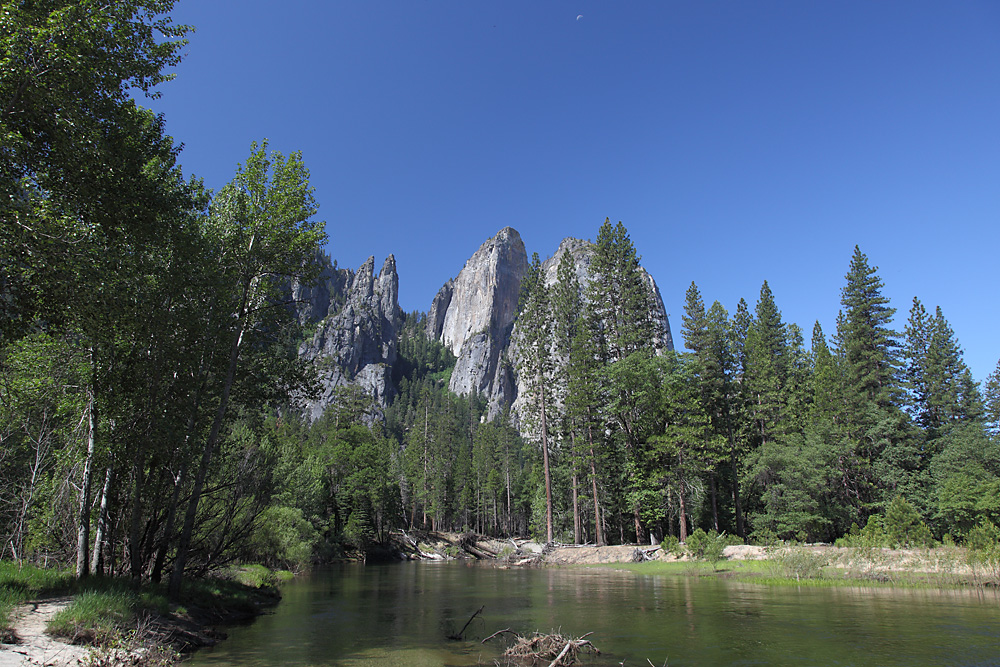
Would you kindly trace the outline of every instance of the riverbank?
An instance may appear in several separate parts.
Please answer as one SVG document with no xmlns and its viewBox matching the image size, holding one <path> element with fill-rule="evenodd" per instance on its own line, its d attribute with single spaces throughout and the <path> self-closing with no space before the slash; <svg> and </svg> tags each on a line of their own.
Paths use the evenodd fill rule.
<svg viewBox="0 0 1000 667">
<path fill-rule="evenodd" d="M 281 600 L 274 575 L 262 576 L 261 567 L 230 571 L 225 577 L 187 581 L 179 604 L 168 604 L 162 586 L 147 585 L 137 588 L 128 580 L 94 578 L 78 583 L 68 574 L 27 567 L 14 570 L 8 562 L 0 575 L 2 642 L 0 646 L 0 667 L 20 665 L 51 665 L 59 667 L 86 665 L 93 667 L 127 665 L 169 665 L 195 649 L 213 645 L 226 636 L 218 627 L 251 619 Z"/>
<path fill-rule="evenodd" d="M 936 587 L 1000 587 L 1000 569 L 997 562 L 973 558 L 968 549 L 949 545 L 918 549 L 895 549 L 872 547 L 840 547 L 828 545 L 730 545 L 723 548 L 714 561 L 693 558 L 680 547 L 671 552 L 654 545 L 614 545 L 610 546 L 543 544 L 529 540 L 498 540 L 470 534 L 420 532 L 402 534 L 396 545 L 405 558 L 439 560 L 464 558 L 495 561 L 498 567 L 585 566 L 608 566 L 643 573 L 708 576 L 743 579 L 763 584 Z"/>
</svg>

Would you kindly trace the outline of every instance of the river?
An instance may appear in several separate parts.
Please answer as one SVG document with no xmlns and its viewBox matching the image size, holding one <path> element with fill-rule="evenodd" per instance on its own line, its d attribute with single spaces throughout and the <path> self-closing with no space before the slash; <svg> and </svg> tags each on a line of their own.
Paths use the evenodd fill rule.
<svg viewBox="0 0 1000 667">
<path fill-rule="evenodd" d="M 245 626 L 230 628 L 228 640 L 194 654 L 192 666 L 342 665 L 347 666 L 452 666 L 493 665 L 500 647 L 495 640 L 484 646 L 479 640 L 505 627 L 523 633 L 557 630 L 576 637 L 587 633 L 602 655 L 586 658 L 585 665 L 666 666 L 707 665 L 876 665 L 883 666 L 1000 665 L 1000 598 L 996 592 L 844 588 L 770 587 L 711 578 L 644 575 L 601 569 L 550 568 L 501 570 L 482 564 L 416 562 L 377 566 L 343 565 L 321 570 L 283 586 L 283 601 L 270 613 Z M 470 624 L 464 641 L 448 641 L 481 605 L 484 612 Z"/>
</svg>

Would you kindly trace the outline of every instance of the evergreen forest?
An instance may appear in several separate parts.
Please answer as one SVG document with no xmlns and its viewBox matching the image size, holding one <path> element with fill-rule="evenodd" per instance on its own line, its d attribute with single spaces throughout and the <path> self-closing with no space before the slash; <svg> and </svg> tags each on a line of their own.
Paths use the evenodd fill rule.
<svg viewBox="0 0 1000 667">
<path fill-rule="evenodd" d="M 393 374 L 394 398 L 384 407 L 356 386 L 343 387 L 320 419 L 307 421 L 297 405 L 317 391 L 316 370 L 296 354 L 305 333 L 287 302 L 288 285 L 317 279 L 315 259 L 327 240 L 302 157 L 255 141 L 229 184 L 214 193 L 178 167 L 179 145 L 164 133 L 164 120 L 135 102 L 170 77 L 164 72 L 179 61 L 188 27 L 170 21 L 171 0 L 129 0 L 115 3 L 57 2 L 5 4 L 0 41 L 0 529 L 4 559 L 74 565 L 78 576 L 115 573 L 180 589 L 183 581 L 241 561 L 295 568 L 359 553 L 378 554 L 399 530 L 473 531 L 490 536 L 530 536 L 545 542 L 612 544 L 684 539 L 700 528 L 751 542 L 827 542 L 864 533 L 883 536 L 889 546 L 964 540 L 975 528 L 1000 526 L 1000 365 L 981 385 L 974 380 L 943 311 L 916 298 L 901 311 L 886 298 L 878 269 L 859 248 L 847 258 L 835 332 L 786 322 L 767 283 L 731 310 L 690 284 L 680 328 L 684 351 L 659 348 L 650 289 L 625 225 L 606 221 L 597 231 L 588 284 L 581 285 L 570 253 L 562 255 L 555 284 L 547 284 L 536 254 L 522 287 L 511 365 L 525 388 L 517 406 L 490 420 L 484 400 L 447 391 L 455 355 L 426 334 L 425 313 L 405 314 Z M 912 526 L 900 536 L 886 526 Z"/>
</svg>

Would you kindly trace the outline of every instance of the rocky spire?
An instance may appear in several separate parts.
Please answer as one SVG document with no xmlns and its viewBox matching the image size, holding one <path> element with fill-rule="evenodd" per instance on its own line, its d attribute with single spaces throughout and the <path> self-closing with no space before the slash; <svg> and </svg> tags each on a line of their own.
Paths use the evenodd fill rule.
<svg viewBox="0 0 1000 667">
<path fill-rule="evenodd" d="M 393 390 L 391 379 L 391 366 L 396 361 L 398 331 L 403 320 L 398 304 L 398 278 L 394 257 L 390 254 L 376 278 L 374 271 L 374 257 L 370 257 L 357 271 L 347 292 L 345 304 L 340 310 L 322 320 L 313 336 L 300 346 L 299 355 L 307 359 L 320 361 L 321 394 L 318 400 L 307 402 L 306 413 L 312 419 L 317 419 L 331 403 L 337 388 L 351 383 L 360 385 L 380 404 L 385 405 Z"/>
</svg>

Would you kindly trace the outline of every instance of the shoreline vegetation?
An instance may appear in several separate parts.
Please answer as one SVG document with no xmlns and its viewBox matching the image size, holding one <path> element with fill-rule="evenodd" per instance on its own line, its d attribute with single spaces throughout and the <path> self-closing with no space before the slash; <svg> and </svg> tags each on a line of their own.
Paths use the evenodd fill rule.
<svg viewBox="0 0 1000 667">
<path fill-rule="evenodd" d="M 997 591 L 1000 584 L 1000 562 L 995 551 L 946 544 L 913 548 L 889 548 L 860 543 L 854 545 L 800 544 L 745 545 L 718 535 L 696 532 L 684 545 L 668 539 L 659 545 L 617 545 L 611 546 L 547 544 L 525 539 L 494 539 L 472 533 L 398 532 L 380 547 L 356 552 L 342 561 L 369 563 L 408 560 L 475 560 L 492 562 L 496 568 L 543 567 L 594 567 L 654 576 L 712 577 L 754 585 L 871 588 L 913 588 L 946 590 Z M 290 571 L 272 571 L 260 565 L 235 566 L 210 579 L 191 579 L 181 600 L 169 603 L 165 585 L 135 584 L 127 579 L 94 577 L 78 582 L 71 571 L 0 562 L 0 630 L 4 650 L 24 656 L 23 664 L 74 665 L 170 665 L 199 648 L 213 645 L 227 636 L 219 627 L 250 620 L 280 602 L 279 585 L 295 576 Z"/>
<path fill-rule="evenodd" d="M 251 620 L 280 601 L 279 584 L 293 577 L 288 571 L 272 571 L 258 565 L 233 567 L 209 578 L 191 579 L 177 602 L 168 601 L 166 584 L 136 583 L 127 578 L 93 577 L 81 581 L 68 569 L 43 568 L 4 561 L 0 563 L 0 654 L 10 652 L 21 656 L 21 664 L 113 666 L 118 665 L 170 665 L 195 649 L 213 645 L 227 636 L 219 627 Z"/>
</svg>

